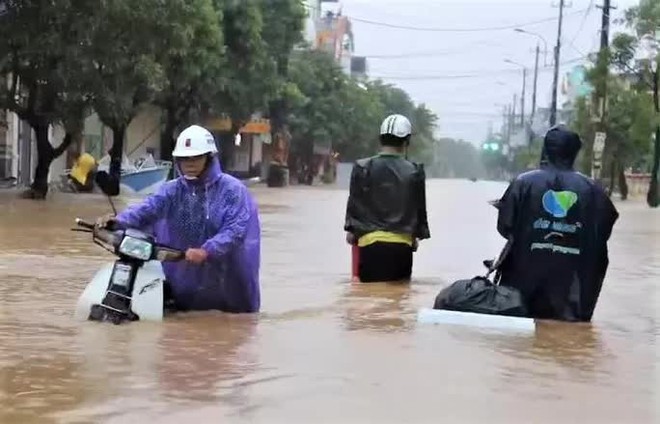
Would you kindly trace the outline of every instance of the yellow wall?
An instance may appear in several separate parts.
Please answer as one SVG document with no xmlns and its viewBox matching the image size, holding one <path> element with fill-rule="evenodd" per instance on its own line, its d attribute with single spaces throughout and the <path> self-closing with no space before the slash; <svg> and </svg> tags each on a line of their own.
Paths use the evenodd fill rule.
<svg viewBox="0 0 660 424">
<path fill-rule="evenodd" d="M 124 152 L 131 158 L 136 158 L 145 154 L 147 148 L 153 148 L 156 150 L 155 159 L 160 158 L 161 110 L 153 105 L 145 105 L 131 122 L 126 132 L 124 147 Z M 85 122 L 85 130 L 84 134 L 85 146 L 84 150 L 98 159 L 102 158 L 112 146 L 113 136 L 112 131 L 101 122 L 96 114 L 92 114 Z"/>
<path fill-rule="evenodd" d="M 159 108 L 152 105 L 145 105 L 131 123 L 127 130 L 125 144 L 124 152 L 132 158 L 137 158 L 138 156 L 146 154 L 146 149 L 151 148 L 155 149 L 154 159 L 160 159 L 160 146 L 161 124 L 162 111 Z"/>
</svg>

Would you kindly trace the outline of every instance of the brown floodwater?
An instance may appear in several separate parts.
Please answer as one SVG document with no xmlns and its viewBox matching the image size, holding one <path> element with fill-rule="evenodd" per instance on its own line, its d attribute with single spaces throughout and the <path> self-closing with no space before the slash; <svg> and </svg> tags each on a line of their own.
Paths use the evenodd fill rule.
<svg viewBox="0 0 660 424">
<path fill-rule="evenodd" d="M 592 324 L 539 323 L 534 334 L 522 335 L 486 332 L 464 327 L 416 324 L 417 309 L 431 306 L 438 290 L 455 280 L 484 272 L 480 261 L 495 256 L 504 242 L 495 231 L 496 211 L 485 202 L 500 195 L 505 187 L 502 183 L 437 180 L 429 182 L 428 197 L 432 240 L 423 242 L 415 258 L 414 281 L 410 286 L 350 284 L 350 255 L 342 230 L 346 191 L 322 188 L 254 189 L 260 204 L 263 231 L 261 279 L 263 312 L 254 316 L 231 316 L 219 313 L 182 314 L 159 324 L 137 322 L 120 326 L 72 320 L 74 301 L 99 265 L 113 258 L 83 234 L 69 231 L 75 217 L 92 218 L 110 210 L 103 197 L 59 194 L 44 203 L 19 199 L 8 191 L 0 196 L 0 423 L 179 423 L 183 422 L 334 423 L 643 423 L 660 422 L 660 355 L 657 347 L 660 273 L 660 212 L 639 203 L 618 203 L 621 216 L 611 240 L 609 273 Z"/>
</svg>

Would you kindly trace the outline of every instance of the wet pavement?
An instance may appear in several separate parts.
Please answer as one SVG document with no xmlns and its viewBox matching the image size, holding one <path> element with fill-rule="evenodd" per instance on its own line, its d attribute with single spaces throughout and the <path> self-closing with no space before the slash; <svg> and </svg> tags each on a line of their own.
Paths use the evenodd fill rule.
<svg viewBox="0 0 660 424">
<path fill-rule="evenodd" d="M 257 316 L 232 316 L 219 313 L 182 314 L 161 324 L 139 323 L 117 326 L 72 320 L 74 302 L 98 266 L 113 257 L 91 242 L 88 235 L 68 231 L 76 216 L 91 218 L 109 211 L 107 202 L 97 195 L 57 195 L 46 203 L 22 200 L 0 193 L 0 423 L 103 423 L 156 422 L 363 423 L 439 422 L 454 423 L 660 423 L 660 354 L 657 347 L 660 269 L 660 214 L 641 203 L 617 203 L 621 216 L 610 243 L 610 269 L 592 324 L 539 323 L 534 335 L 502 334 L 455 327 L 416 324 L 416 311 L 431 306 L 438 291 L 450 282 L 482 273 L 481 260 L 494 257 L 505 242 L 494 230 L 496 214 L 486 201 L 500 196 L 505 186 L 500 183 L 439 180 L 429 182 L 428 197 L 432 239 L 422 243 L 416 259 L 412 286 L 350 284 L 350 254 L 342 230 L 346 191 L 324 188 L 289 188 L 281 190 L 254 189 L 262 211 L 262 312 Z"/>
</svg>

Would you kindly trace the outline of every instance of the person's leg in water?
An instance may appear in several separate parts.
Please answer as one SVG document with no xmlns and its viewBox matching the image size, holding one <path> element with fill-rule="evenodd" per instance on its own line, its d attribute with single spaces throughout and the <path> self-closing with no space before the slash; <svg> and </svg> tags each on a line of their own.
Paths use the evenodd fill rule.
<svg viewBox="0 0 660 424">
<path fill-rule="evenodd" d="M 359 277 L 361 282 L 399 282 L 410 281 L 412 273 L 413 257 L 413 250 L 411 246 L 401 243 L 377 242 L 360 248 L 359 257 Z"/>
<path fill-rule="evenodd" d="M 176 303 L 174 299 L 171 285 L 169 281 L 165 280 L 163 284 L 163 290 L 164 312 L 169 313 L 176 312 L 177 308 Z"/>
</svg>

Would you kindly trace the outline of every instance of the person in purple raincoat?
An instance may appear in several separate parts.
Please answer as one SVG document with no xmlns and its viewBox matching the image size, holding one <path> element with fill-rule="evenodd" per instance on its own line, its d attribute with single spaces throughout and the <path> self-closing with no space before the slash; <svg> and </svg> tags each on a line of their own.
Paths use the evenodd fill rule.
<svg viewBox="0 0 660 424">
<path fill-rule="evenodd" d="M 249 313 L 258 312 L 260 308 L 259 268 L 260 264 L 260 225 L 257 205 L 245 185 L 233 177 L 222 172 L 217 155 L 217 150 L 212 133 L 199 126 L 190 126 L 179 135 L 173 152 L 178 178 L 164 183 L 156 193 L 148 197 L 140 204 L 128 208 L 115 217 L 107 216 L 100 219 L 98 224 L 125 228 L 152 229 L 158 243 L 185 251 L 185 261 L 163 263 L 164 272 L 171 289 L 171 295 L 178 310 L 219 310 L 232 313 Z"/>
</svg>

